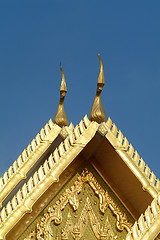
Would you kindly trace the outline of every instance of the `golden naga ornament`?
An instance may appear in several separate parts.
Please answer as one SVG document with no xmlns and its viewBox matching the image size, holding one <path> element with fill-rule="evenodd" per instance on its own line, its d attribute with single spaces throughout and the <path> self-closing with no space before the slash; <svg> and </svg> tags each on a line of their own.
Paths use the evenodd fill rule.
<svg viewBox="0 0 160 240">
<path fill-rule="evenodd" d="M 62 68 L 62 66 L 60 66 L 60 67 L 62 73 L 62 77 L 60 91 L 60 99 L 57 111 L 55 115 L 54 122 L 55 123 L 59 126 L 62 127 L 68 125 L 68 119 L 64 109 L 64 102 L 65 96 L 67 92 L 66 84 L 65 79 L 64 72 Z"/>
<path fill-rule="evenodd" d="M 101 101 L 101 93 L 105 83 L 104 78 L 104 74 L 103 65 L 102 61 L 100 57 L 100 54 L 98 54 L 98 55 L 100 62 L 100 69 L 97 85 L 96 95 L 94 100 L 90 114 L 90 120 L 92 121 L 96 121 L 97 123 L 101 123 L 105 121 L 106 117 L 106 114 Z"/>
</svg>

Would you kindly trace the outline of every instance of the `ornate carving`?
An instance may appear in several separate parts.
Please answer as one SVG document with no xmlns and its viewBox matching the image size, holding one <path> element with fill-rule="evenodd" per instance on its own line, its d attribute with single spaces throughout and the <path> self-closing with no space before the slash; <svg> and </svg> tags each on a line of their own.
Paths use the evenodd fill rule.
<svg viewBox="0 0 160 240">
<path fill-rule="evenodd" d="M 87 197 L 85 205 L 81 213 L 80 217 L 78 221 L 75 225 L 73 224 L 72 219 L 70 212 L 69 211 L 65 227 L 62 231 L 62 234 L 61 239 L 68 239 L 70 234 L 72 235 L 73 239 L 80 239 L 83 237 L 87 227 L 88 222 L 90 221 L 91 226 L 94 233 L 97 239 L 106 239 L 115 240 L 118 238 L 117 237 L 114 233 L 110 224 L 109 221 L 108 216 L 107 218 L 104 226 L 101 226 L 95 214 L 90 201 L 88 197 Z"/>
<path fill-rule="evenodd" d="M 60 132 L 60 134 L 64 137 L 62 138 L 66 138 L 68 135 L 68 133 L 65 127 L 63 127 Z"/>
<path fill-rule="evenodd" d="M 73 233 L 73 229 L 74 225 L 72 221 L 72 218 L 69 210 L 68 214 L 66 224 L 64 228 L 63 230 L 62 228 L 61 239 L 63 240 L 64 239 L 68 239 L 69 234 L 72 233 Z"/>
<path fill-rule="evenodd" d="M 101 123 L 99 127 L 98 128 L 98 132 L 103 136 L 105 136 L 108 132 L 108 131 L 104 123 Z"/>
<path fill-rule="evenodd" d="M 33 229 L 30 233 L 24 240 L 29 240 L 37 238 L 36 237 L 36 229 Z"/>
<path fill-rule="evenodd" d="M 96 180 L 92 173 L 85 169 L 75 182 L 70 188 L 67 188 L 54 205 L 49 207 L 47 212 L 45 213 L 36 227 L 36 239 L 39 240 L 45 240 L 43 239 L 52 240 L 53 238 L 52 233 L 51 222 L 54 222 L 54 224 L 60 224 L 62 221 L 62 211 L 68 202 L 75 212 L 78 208 L 80 203 L 78 198 L 78 194 L 82 191 L 82 189 L 87 182 L 99 199 L 99 208 L 100 212 L 104 213 L 108 207 L 116 217 L 116 226 L 119 231 L 121 231 L 125 228 L 128 232 L 131 230 L 132 224 L 128 221 L 126 216 L 117 205 L 111 197 L 108 192 L 105 192 Z M 92 208 L 89 198 L 87 198 L 85 206 L 77 223 L 73 226 L 71 215 L 72 214 L 68 213 L 68 217 L 66 222 L 66 226 L 62 232 L 62 239 L 67 239 L 69 232 L 71 232 L 74 239 L 78 240 L 83 236 L 88 221 L 90 221 L 91 226 L 96 238 L 101 239 L 107 239 L 105 234 L 110 234 L 110 239 L 116 239 L 112 230 L 110 226 L 108 218 L 107 219 L 104 227 L 101 227 L 99 222 Z M 24 240 L 28 240 L 32 239 L 31 237 Z"/>
</svg>

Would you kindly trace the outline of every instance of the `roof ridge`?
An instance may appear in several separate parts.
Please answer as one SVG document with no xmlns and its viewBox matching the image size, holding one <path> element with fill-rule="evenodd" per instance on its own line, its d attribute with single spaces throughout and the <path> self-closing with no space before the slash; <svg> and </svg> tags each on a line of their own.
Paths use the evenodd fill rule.
<svg viewBox="0 0 160 240">
<path fill-rule="evenodd" d="M 18 159 L 14 161 L 13 165 L 9 167 L 9 168 L 0 179 L 0 205 L 5 197 L 7 196 L 8 192 L 5 188 L 8 186 L 9 188 L 9 192 L 15 185 L 15 181 L 12 185 L 11 182 L 16 176 L 16 183 L 23 179 L 25 179 L 28 167 L 26 167 L 27 169 L 23 169 L 29 159 L 33 160 L 29 162 L 29 167 L 32 166 L 35 162 L 35 158 L 32 158 L 33 154 L 42 147 L 45 148 L 49 145 L 50 141 L 49 140 L 51 133 L 54 129 L 54 136 L 56 137 L 61 129 L 59 126 L 53 123 L 52 119 L 49 120 L 49 121 L 40 131 L 27 147 L 27 148 L 23 150 L 22 154 L 18 157 Z M 11 183 L 8 185 L 9 181 Z"/>
<path fill-rule="evenodd" d="M 36 201 L 51 184 L 59 179 L 59 176 L 62 172 L 70 163 L 80 152 L 86 145 L 94 135 L 98 128 L 99 124 L 95 122 L 88 119 L 87 114 L 75 128 L 71 130 L 69 135 L 65 139 L 50 155 L 34 174 L 29 179 L 7 204 L 2 209 L 0 213 L 0 239 L 5 239 L 5 236 L 11 227 L 13 227 L 18 219 L 20 219 L 25 212 L 31 211 L 33 205 Z M 143 181 L 139 177 L 135 169 L 138 169 L 143 175 L 151 187 L 152 187 L 156 190 L 157 194 L 151 204 L 145 212 L 134 225 L 130 233 L 127 235 L 126 240 L 140 239 L 141 236 L 145 234 L 153 222 L 159 217 L 160 213 L 160 183 L 154 174 L 149 168 L 133 147 L 123 135 L 121 131 L 117 129 L 117 126 L 112 121 L 109 117 L 105 124 L 108 132 L 105 136 L 111 143 L 117 152 L 122 158 L 125 162 L 123 155 L 120 155 L 122 152 L 127 155 L 130 161 L 126 162 L 128 166 L 129 165 L 135 166 L 133 169 L 129 166 L 137 177 L 142 183 L 144 188 Z M 44 131 L 43 127 L 39 135 L 43 137 L 44 141 Z M 72 154 L 72 158 L 68 152 L 71 148 Z M 137 238 L 134 238 L 134 234 L 137 234 Z M 9 220 L 8 224 L 5 223 Z"/>
<path fill-rule="evenodd" d="M 135 165 L 145 178 L 149 183 L 155 189 L 157 193 L 160 191 L 160 182 L 158 178 L 156 178 L 155 174 L 150 169 L 148 166 L 140 156 L 137 151 L 138 150 L 135 150 L 131 143 L 129 145 L 129 142 L 126 137 L 124 137 L 121 131 L 122 130 L 118 130 L 116 125 L 112 121 L 110 117 L 108 117 L 108 118 L 105 124 L 106 124 L 107 127 L 112 133 L 116 139 L 117 146 L 115 145 L 116 150 L 121 157 L 123 158 L 122 154 L 122 151 L 126 153 L 129 157 L 131 159 L 131 163 Z M 158 194 L 152 193 L 154 196 L 154 197 Z M 146 187 L 144 183 L 144 188 Z"/>
<path fill-rule="evenodd" d="M 60 145 L 54 151 L 45 161 L 29 180 L 23 186 L 14 196 L 11 201 L 8 202 L 5 207 L 3 207 L 0 213 L 0 224 L 1 234 L 0 239 L 5 237 L 9 229 L 7 229 L 10 225 L 10 228 L 14 226 L 16 219 L 20 219 L 24 213 L 30 211 L 36 199 L 37 199 L 42 195 L 45 190 L 44 188 L 50 186 L 53 182 L 58 181 L 58 179 L 62 169 L 64 170 L 67 167 L 69 163 L 66 159 L 66 155 L 70 148 L 75 148 L 75 152 L 72 156 L 72 160 L 68 155 L 70 162 L 75 158 L 83 148 L 90 140 L 88 137 L 84 136 L 84 134 L 89 127 L 90 131 L 90 139 L 94 135 L 98 125 L 100 125 L 95 122 L 91 122 L 88 118 L 86 114 L 84 118 L 74 129 Z M 83 145 L 79 142 L 78 144 L 77 140 L 81 137 L 86 139 L 83 141 Z M 4 222 L 5 224 L 8 218 L 11 223 L 4 226 Z M 16 211 L 16 217 L 10 218 L 11 215 L 15 213 Z M 65 155 L 65 159 L 61 158 Z M 45 180 L 46 184 L 43 184 Z M 42 186 L 39 185 L 42 183 Z"/>
</svg>

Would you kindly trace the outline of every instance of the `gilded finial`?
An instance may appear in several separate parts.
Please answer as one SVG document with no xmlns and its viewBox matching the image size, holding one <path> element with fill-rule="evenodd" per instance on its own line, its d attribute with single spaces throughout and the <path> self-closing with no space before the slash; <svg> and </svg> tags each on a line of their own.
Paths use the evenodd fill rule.
<svg viewBox="0 0 160 240">
<path fill-rule="evenodd" d="M 100 57 L 100 54 L 98 54 L 98 56 L 100 63 L 100 69 L 97 85 L 98 83 L 103 84 L 103 87 L 105 85 L 104 74 L 103 65 L 102 61 Z"/>
<path fill-rule="evenodd" d="M 65 96 L 67 92 L 66 84 L 65 79 L 64 72 L 62 68 L 62 66 L 60 66 L 61 71 L 62 73 L 62 77 L 60 91 L 60 99 L 57 111 L 55 115 L 54 122 L 55 123 L 61 127 L 66 126 L 68 123 L 68 119 L 64 109 L 64 102 Z"/>
<path fill-rule="evenodd" d="M 105 121 L 106 117 L 106 114 L 101 101 L 101 94 L 104 84 L 105 84 L 104 77 L 103 65 L 102 61 L 100 57 L 100 54 L 98 54 L 98 56 L 100 63 L 100 69 L 97 85 L 96 95 L 94 100 L 90 114 L 90 120 L 92 121 L 96 121 L 97 123 L 101 123 Z"/>
<path fill-rule="evenodd" d="M 62 66 L 60 66 L 60 67 L 62 74 L 62 78 L 61 83 L 60 92 L 64 91 L 65 92 L 67 93 L 67 91 L 65 79 L 64 72 L 62 68 Z"/>
</svg>

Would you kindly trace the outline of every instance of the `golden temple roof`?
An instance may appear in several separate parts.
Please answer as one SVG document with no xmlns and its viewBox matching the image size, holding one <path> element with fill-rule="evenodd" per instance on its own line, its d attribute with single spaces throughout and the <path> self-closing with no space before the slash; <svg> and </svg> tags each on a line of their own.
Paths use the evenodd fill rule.
<svg viewBox="0 0 160 240">
<path fill-rule="evenodd" d="M 101 124 L 91 121 L 90 122 L 86 115 L 83 120 L 73 129 L 65 140 L 60 144 L 44 163 L 23 186 L 12 199 L 8 202 L 6 206 L 2 208 L 0 215 L 0 239 L 4 239 L 4 237 L 7 233 L 26 212 L 31 211 L 32 206 L 46 189 L 51 184 L 59 179 L 59 177 L 65 169 L 93 138 L 97 130 L 102 133 L 107 132 L 104 137 L 111 143 L 115 150 L 121 157 L 124 162 L 131 170 L 140 181 L 144 189 L 150 193 L 156 199 L 160 190 L 160 182 L 150 170 L 143 160 L 134 149 L 132 145 L 128 143 L 127 139 L 122 134 L 120 130 L 118 131 L 116 126 L 109 117 L 106 123 Z M 32 159 L 29 155 L 24 161 L 24 155 L 27 154 L 29 147 L 20 155 L 23 160 L 20 167 L 20 160 L 17 160 L 20 169 L 16 173 L 16 171 L 10 175 L 10 169 L 6 174 L 8 177 L 8 184 L 3 185 L 1 190 L 18 183 L 20 178 L 24 178 L 24 172 L 32 166 L 31 163 L 37 160 L 37 155 L 32 154 Z M 56 134 L 58 134 L 58 129 L 56 124 L 55 126 L 51 120 L 41 131 L 39 137 L 41 146 L 43 149 L 43 139 L 47 139 L 48 134 L 48 142 L 51 134 L 51 129 L 56 128 Z M 46 137 L 42 137 L 46 128 L 50 129 Z M 55 139 L 55 135 L 52 134 L 52 139 Z M 129 238 L 127 234 L 128 239 L 137 239 L 135 238 Z M 2 181 L 0 182 L 4 182 L 4 176 Z M 14 165 L 10 168 L 14 168 L 15 164 Z"/>
<path fill-rule="evenodd" d="M 126 236 L 126 240 L 155 239 L 160 232 L 160 182 L 155 175 L 122 133 L 111 120 L 110 116 L 105 123 L 106 115 L 101 102 L 101 92 L 104 85 L 104 74 L 102 61 L 99 54 L 100 66 L 100 71 L 98 79 L 96 94 L 90 115 L 90 121 L 86 115 L 75 128 L 71 122 L 68 128 L 68 119 L 64 110 L 64 99 L 67 91 L 63 69 L 61 66 L 62 78 L 60 90 L 60 100 L 54 122 L 50 119 L 48 123 L 42 129 L 3 176 L 0 180 L 0 201 L 1 205 L 0 216 L 0 240 L 18 239 L 24 228 L 16 227 L 22 219 L 26 218 L 33 212 L 32 218 L 34 218 L 34 210 L 37 216 L 54 194 L 49 190 L 53 186 L 52 190 L 55 189 L 55 195 L 58 188 L 57 183 L 61 186 L 66 182 L 68 176 L 78 168 L 83 161 L 89 161 L 108 183 L 118 196 L 131 214 L 136 220 L 131 230 Z M 46 194 L 46 202 L 40 199 Z M 25 220 L 24 225 L 29 224 L 31 220 Z M 34 205 L 40 202 L 36 211 Z M 17 185 L 19 190 L 14 190 Z"/>
</svg>

